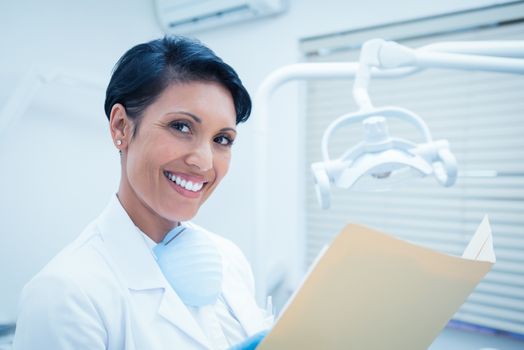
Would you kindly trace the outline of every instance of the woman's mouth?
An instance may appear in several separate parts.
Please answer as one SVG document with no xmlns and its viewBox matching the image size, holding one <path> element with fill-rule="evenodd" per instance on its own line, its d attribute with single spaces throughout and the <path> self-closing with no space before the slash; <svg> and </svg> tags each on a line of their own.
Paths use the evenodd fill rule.
<svg viewBox="0 0 524 350">
<path fill-rule="evenodd" d="M 186 179 L 178 175 L 176 175 L 167 171 L 164 171 L 164 175 L 175 185 L 177 189 L 183 190 L 195 193 L 199 192 L 204 186 L 207 182 L 203 181 L 198 181 Z"/>
</svg>

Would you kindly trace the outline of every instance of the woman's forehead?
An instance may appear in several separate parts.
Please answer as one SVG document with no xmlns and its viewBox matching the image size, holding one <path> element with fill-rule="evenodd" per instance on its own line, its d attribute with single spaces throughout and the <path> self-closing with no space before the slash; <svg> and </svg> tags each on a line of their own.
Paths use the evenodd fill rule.
<svg viewBox="0 0 524 350">
<path fill-rule="evenodd" d="M 155 112 L 154 114 L 168 117 L 174 114 L 183 114 L 198 123 L 223 122 L 221 123 L 236 125 L 236 113 L 233 99 L 230 93 L 226 88 L 219 84 L 214 82 L 200 82 L 192 82 L 171 84 L 160 94 L 159 98 L 147 108 Z"/>
</svg>

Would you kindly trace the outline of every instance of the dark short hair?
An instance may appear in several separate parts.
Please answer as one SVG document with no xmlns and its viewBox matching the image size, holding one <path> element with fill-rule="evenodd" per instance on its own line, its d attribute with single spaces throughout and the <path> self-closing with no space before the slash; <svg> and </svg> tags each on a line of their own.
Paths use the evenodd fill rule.
<svg viewBox="0 0 524 350">
<path fill-rule="evenodd" d="M 198 41 L 181 36 L 166 36 L 166 37 L 134 46 L 123 55 L 116 64 L 106 91 L 106 97 L 104 107 L 107 118 L 109 119 L 112 107 L 117 103 L 123 104 L 128 115 L 135 123 L 135 132 L 139 125 L 144 110 L 157 99 L 162 92 L 170 85 L 174 83 L 185 83 L 197 81 L 219 83 L 231 93 L 236 111 L 236 123 L 246 122 L 251 112 L 251 99 L 236 72 L 210 49 Z"/>
</svg>

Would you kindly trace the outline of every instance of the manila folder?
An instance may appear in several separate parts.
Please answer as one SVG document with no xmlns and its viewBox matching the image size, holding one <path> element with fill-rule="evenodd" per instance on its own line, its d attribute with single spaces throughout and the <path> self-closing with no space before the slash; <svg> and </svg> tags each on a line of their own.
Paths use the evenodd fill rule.
<svg viewBox="0 0 524 350">
<path fill-rule="evenodd" d="M 256 350 L 311 349 L 326 350 L 335 349 L 382 350 L 389 349 L 427 349 L 449 320 L 483 277 L 491 268 L 495 260 L 489 223 L 485 217 L 464 253 L 463 257 L 454 257 L 415 245 L 363 226 L 350 224 L 343 229 L 313 267 L 271 331 Z"/>
</svg>

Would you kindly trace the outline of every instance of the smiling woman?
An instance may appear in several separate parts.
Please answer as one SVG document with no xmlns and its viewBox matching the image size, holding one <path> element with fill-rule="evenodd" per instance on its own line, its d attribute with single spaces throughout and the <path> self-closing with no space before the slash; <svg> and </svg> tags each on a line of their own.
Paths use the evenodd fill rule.
<svg viewBox="0 0 524 350">
<path fill-rule="evenodd" d="M 210 82 L 191 82 L 173 84 L 167 87 L 153 103 L 145 109 L 137 127 L 127 115 L 123 105 L 115 104 L 111 110 L 110 119 L 111 132 L 114 140 L 122 140 L 117 146 L 122 152 L 122 177 L 118 194 L 120 200 L 136 225 L 156 242 L 160 242 L 168 231 L 173 227 L 173 223 L 191 219 L 196 213 L 202 203 L 208 198 L 227 172 L 229 164 L 232 143 L 236 134 L 235 127 L 236 116 L 233 101 L 230 92 L 218 83 Z"/>
<path fill-rule="evenodd" d="M 258 333 L 270 327 L 271 319 L 255 304 L 253 275 L 246 259 L 234 244 L 188 221 L 192 218 L 227 173 L 238 123 L 246 121 L 251 111 L 251 100 L 235 71 L 201 43 L 181 37 L 168 37 L 132 47 L 117 63 L 106 93 L 105 111 L 109 121 L 111 137 L 120 154 L 121 178 L 118 190 L 100 216 L 72 243 L 67 247 L 27 284 L 23 291 L 14 344 L 14 349 L 229 349 L 253 349 L 263 336 Z"/>
</svg>

